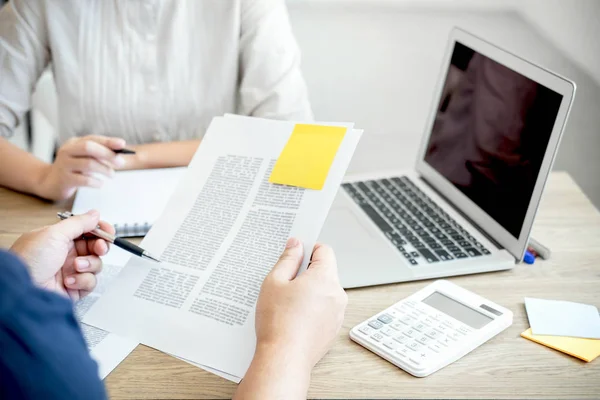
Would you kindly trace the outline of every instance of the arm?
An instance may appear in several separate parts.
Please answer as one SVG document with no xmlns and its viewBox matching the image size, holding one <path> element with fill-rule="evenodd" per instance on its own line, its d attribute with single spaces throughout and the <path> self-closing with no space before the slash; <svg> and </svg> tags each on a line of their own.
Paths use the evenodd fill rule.
<svg viewBox="0 0 600 400">
<path fill-rule="evenodd" d="M 300 52 L 291 28 L 284 0 L 242 0 L 241 13 L 240 54 L 240 77 L 238 114 L 277 119 L 311 120 L 313 116 L 308 99 L 307 89 L 300 68 Z"/>
<path fill-rule="evenodd" d="M 43 177 L 48 164 L 38 159 L 31 154 L 21 149 L 9 142 L 5 139 L 0 137 L 0 185 L 8 187 L 18 191 L 34 194 L 44 198 L 40 192 L 40 184 L 43 180 Z"/>
<path fill-rule="evenodd" d="M 10 253 L 0 251 L 0 344 L 3 353 L 0 357 L 0 398 L 55 399 L 106 399 L 106 393 L 98 375 L 97 365 L 91 358 L 77 322 L 73 314 L 72 303 L 66 298 L 34 286 L 22 262 Z"/>
<path fill-rule="evenodd" d="M 285 349 L 272 346 L 258 345 L 252 363 L 237 391 L 234 399 L 256 400 L 263 399 L 305 399 L 309 388 L 311 366 L 307 365 L 306 361 L 302 355 L 287 354 Z"/>
<path fill-rule="evenodd" d="M 280 259 L 263 283 L 256 308 L 256 329 L 257 345 L 252 363 L 234 396 L 234 400 L 275 399 L 306 399 L 312 369 L 331 347 L 341 327 L 348 298 L 339 283 L 335 257 L 331 248 L 321 245 L 315 245 L 309 268 L 297 277 L 303 256 L 302 244 L 296 239 L 290 239 Z"/>
<path fill-rule="evenodd" d="M 37 194 L 36 192 L 45 164 L 31 155 L 8 142 L 1 137 L 11 137 L 14 130 L 31 105 L 31 96 L 35 83 L 50 60 L 45 23 L 42 17 L 43 11 L 41 3 L 34 2 L 30 3 L 20 0 L 15 0 L 0 9 L 0 184 L 20 191 Z"/>
<path fill-rule="evenodd" d="M 13 0 L 0 9 L 0 136 L 10 137 L 19 122 L 30 108 L 31 104 L 31 98 L 35 85 L 41 74 L 50 61 L 50 55 L 46 23 L 44 17 L 44 2 L 19 0 Z"/>
<path fill-rule="evenodd" d="M 50 54 L 45 16 L 44 1 L 13 0 L 0 10 L 0 185 L 52 200 L 61 200 L 72 196 L 76 189 L 81 186 L 99 187 L 103 183 L 95 177 L 95 173 L 111 176 L 114 168 L 122 166 L 122 161 L 110 150 L 122 148 L 125 144 L 124 140 L 93 136 L 82 138 L 74 138 L 61 147 L 53 164 L 44 163 L 5 140 L 4 137 L 10 137 L 20 121 L 31 106 L 31 95 L 39 77 L 50 61 Z"/>
<path fill-rule="evenodd" d="M 126 163 L 122 169 L 130 170 L 136 169 L 162 168 L 188 166 L 200 143 L 200 139 L 194 140 L 162 143 L 155 143 L 132 146 L 130 148 L 136 151 L 136 154 L 123 157 Z"/>
</svg>

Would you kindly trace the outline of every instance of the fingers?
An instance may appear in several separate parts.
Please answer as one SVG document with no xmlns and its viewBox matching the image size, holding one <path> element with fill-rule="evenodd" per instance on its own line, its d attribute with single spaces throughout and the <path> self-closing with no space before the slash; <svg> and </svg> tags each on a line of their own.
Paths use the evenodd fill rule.
<svg viewBox="0 0 600 400">
<path fill-rule="evenodd" d="M 110 178 L 114 176 L 114 169 L 113 169 L 104 163 L 100 162 L 93 158 L 74 158 L 71 162 L 71 167 L 72 171 L 86 176 L 92 176 L 95 174 L 100 174 Z"/>
<path fill-rule="evenodd" d="M 115 234 L 115 228 L 109 223 L 105 221 L 100 221 L 99 223 L 100 229 L 104 230 L 104 231 L 113 235 Z"/>
<path fill-rule="evenodd" d="M 84 214 L 74 216 L 59 222 L 51 227 L 51 229 L 56 229 L 69 240 L 74 240 L 82 235 L 95 229 L 99 222 L 99 212 L 92 210 Z"/>
<path fill-rule="evenodd" d="M 314 268 L 325 269 L 337 273 L 337 262 L 334 251 L 330 246 L 322 244 L 316 244 L 313 250 L 311 261 L 309 268 L 314 269 Z"/>
<path fill-rule="evenodd" d="M 125 145 L 124 139 L 91 135 L 82 138 L 78 138 L 65 144 L 61 150 L 62 152 L 74 157 L 83 157 L 94 158 L 99 161 L 108 163 L 116 168 L 124 166 L 125 160 L 121 156 L 114 153 L 113 150 L 122 149 Z"/>
<path fill-rule="evenodd" d="M 87 273 L 89 272 L 94 274 L 99 273 L 102 269 L 102 260 L 97 256 L 92 255 L 88 256 L 82 256 L 75 258 L 74 263 L 74 267 L 75 271 L 82 273 Z"/>
<path fill-rule="evenodd" d="M 270 274 L 277 279 L 286 280 L 292 280 L 297 274 L 303 259 L 303 247 L 301 242 L 295 238 L 290 238 L 287 243 L 285 249 Z"/>
<path fill-rule="evenodd" d="M 68 276 L 64 280 L 64 284 L 67 289 L 85 291 L 89 292 L 93 291 L 96 286 L 97 282 L 96 277 L 94 273 L 82 273 Z"/>
<path fill-rule="evenodd" d="M 94 240 L 89 240 L 87 241 L 89 254 L 100 256 L 103 256 L 107 254 L 109 250 L 109 245 L 105 240 L 101 239 L 92 239 Z"/>
<path fill-rule="evenodd" d="M 71 180 L 71 184 L 76 187 L 85 186 L 95 188 L 100 188 L 103 186 L 103 182 L 97 178 L 92 176 L 88 176 L 77 173 L 71 173 L 70 176 Z"/>
<path fill-rule="evenodd" d="M 80 252 L 78 247 L 78 255 L 90 254 L 94 254 L 100 256 L 106 255 L 109 250 L 109 243 L 102 239 L 100 239 L 90 235 L 86 241 L 87 247 L 84 252 Z M 115 231 L 114 227 L 110 224 L 101 220 L 99 223 L 100 229 L 110 234 L 114 235 Z"/>
<path fill-rule="evenodd" d="M 84 139 L 91 140 L 96 142 L 100 144 L 113 150 L 119 150 L 124 148 L 126 144 L 125 140 L 121 138 L 97 135 L 89 135 L 82 138 Z"/>
</svg>

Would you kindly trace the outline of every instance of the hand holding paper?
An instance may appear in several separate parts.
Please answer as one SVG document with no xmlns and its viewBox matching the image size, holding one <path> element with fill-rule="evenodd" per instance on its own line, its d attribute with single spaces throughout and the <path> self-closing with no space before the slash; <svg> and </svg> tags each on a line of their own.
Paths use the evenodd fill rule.
<svg viewBox="0 0 600 400">
<path fill-rule="evenodd" d="M 251 365 L 234 398 L 244 398 L 249 393 L 254 398 L 266 399 L 279 398 L 306 398 L 311 370 L 330 348 L 342 324 L 347 297 L 338 280 L 336 261 L 332 250 L 328 246 L 320 245 L 315 246 L 311 263 L 307 271 L 300 275 L 296 275 L 302 261 L 303 253 L 302 244 L 296 239 L 290 239 L 280 259 L 263 283 L 257 305 L 256 320 L 257 347 Z"/>
<path fill-rule="evenodd" d="M 326 152 L 318 156 L 325 163 L 310 169 L 310 185 L 316 182 L 323 186 L 318 190 L 309 190 L 287 183 L 280 185 L 269 182 L 276 164 L 281 160 L 294 135 L 306 129 L 292 122 L 239 117 L 214 119 L 198 150 L 163 213 L 140 245 L 160 255 L 161 265 L 150 265 L 139 258 L 131 259 L 118 280 L 84 317 L 84 322 L 112 332 L 136 339 L 142 343 L 168 353 L 236 377 L 244 377 L 253 357 L 256 343 L 255 324 L 256 303 L 262 282 L 276 263 L 289 237 L 296 237 L 304 243 L 304 257 L 299 269 L 305 270 L 310 260 L 311 252 L 362 133 L 346 125 L 337 128 L 323 127 L 329 134 L 300 139 L 306 151 L 307 142 Z"/>
<path fill-rule="evenodd" d="M 306 357 L 307 364 L 312 368 L 328 351 L 341 326 L 347 301 L 347 297 L 339 282 L 335 257 L 332 249 L 324 245 L 316 245 L 312 254 L 312 260 L 307 271 L 296 277 L 303 257 L 303 246 L 296 238 L 288 240 L 285 250 L 280 259 L 263 283 L 257 305 L 256 320 L 256 328 L 257 344 L 278 347 L 287 349 L 286 353 Z"/>
</svg>

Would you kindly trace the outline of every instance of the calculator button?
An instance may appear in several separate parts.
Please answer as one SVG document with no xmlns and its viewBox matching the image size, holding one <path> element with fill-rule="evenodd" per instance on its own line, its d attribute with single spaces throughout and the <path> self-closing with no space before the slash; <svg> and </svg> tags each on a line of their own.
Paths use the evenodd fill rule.
<svg viewBox="0 0 600 400">
<path fill-rule="evenodd" d="M 408 315 L 416 319 L 420 319 L 418 318 L 421 316 L 421 312 L 420 312 L 416 310 L 413 310 L 409 312 Z"/>
<path fill-rule="evenodd" d="M 442 346 L 447 347 L 454 343 L 454 341 L 445 336 L 439 339 L 438 340 L 438 344 L 439 342 Z"/>
<path fill-rule="evenodd" d="M 448 332 L 449 328 L 446 326 L 442 324 L 439 324 L 439 325 L 435 327 L 435 329 L 443 333 L 444 333 Z"/>
<path fill-rule="evenodd" d="M 451 331 L 447 333 L 447 336 L 456 341 L 458 341 L 465 337 L 461 334 L 456 331 Z"/>
<path fill-rule="evenodd" d="M 407 329 L 402 332 L 407 336 L 412 338 L 418 333 L 415 330 L 411 329 Z"/>
<path fill-rule="evenodd" d="M 402 357 L 408 357 L 409 355 L 413 355 L 414 351 L 410 350 L 409 348 L 403 347 L 397 350 L 396 349 L 396 354 L 397 354 Z"/>
<path fill-rule="evenodd" d="M 436 353 L 439 353 L 443 351 L 443 347 L 438 343 L 434 342 L 435 343 L 432 343 L 427 347 L 431 350 Z"/>
<path fill-rule="evenodd" d="M 417 353 L 417 354 L 416 358 L 422 362 L 428 360 L 434 356 L 434 352 L 433 354 L 429 349 L 425 348 L 426 349 L 419 350 Z"/>
<path fill-rule="evenodd" d="M 383 323 L 377 320 L 373 320 L 369 322 L 368 325 L 375 329 L 381 329 L 379 328 L 383 327 Z"/>
<path fill-rule="evenodd" d="M 401 334 L 402 335 L 398 335 L 392 339 L 399 343 L 403 344 L 409 341 L 409 339 L 408 337 Z"/>
<path fill-rule="evenodd" d="M 409 357 L 409 361 L 413 364 L 417 366 L 420 366 L 420 361 L 413 357 Z"/>
<path fill-rule="evenodd" d="M 384 346 L 392 350 L 393 350 L 399 346 L 399 344 L 391 339 L 387 339 L 389 340 L 385 340 L 383 343 Z"/>
<path fill-rule="evenodd" d="M 431 342 L 431 339 L 428 337 L 424 335 L 421 336 L 416 339 L 416 340 L 421 343 L 425 345 L 426 345 Z"/>
<path fill-rule="evenodd" d="M 392 322 L 393 320 L 393 319 L 390 315 L 386 314 L 383 314 L 378 317 L 378 319 L 379 321 L 385 324 L 388 324 Z"/>
<path fill-rule="evenodd" d="M 435 313 L 431 315 L 430 316 L 439 321 L 443 320 L 444 318 L 444 314 L 440 313 Z"/>
<path fill-rule="evenodd" d="M 406 325 L 411 325 L 414 320 L 414 319 L 408 316 L 404 316 L 399 319 L 399 321 Z"/>
<path fill-rule="evenodd" d="M 427 326 L 421 322 L 413 326 L 414 329 L 420 332 L 422 332 L 427 329 Z"/>
<path fill-rule="evenodd" d="M 398 317 L 402 315 L 402 313 L 393 308 L 389 308 L 391 309 L 386 310 L 386 314 L 388 314 L 392 316 L 393 317 Z"/>
<path fill-rule="evenodd" d="M 404 304 L 400 304 L 393 307 L 398 311 L 403 313 L 407 313 L 411 311 L 411 308 L 407 306 Z"/>
<path fill-rule="evenodd" d="M 388 326 L 386 326 L 382 328 L 380 332 L 384 335 L 389 336 L 393 336 L 398 333 L 397 332 L 397 331 Z"/>
<path fill-rule="evenodd" d="M 433 329 L 430 329 L 426 331 L 425 334 L 431 338 L 434 339 L 441 337 L 441 334 L 437 331 Z"/>
<path fill-rule="evenodd" d="M 434 325 L 435 323 L 435 322 L 431 317 L 427 317 L 422 320 L 422 322 L 423 322 L 428 325 Z"/>
<path fill-rule="evenodd" d="M 450 328 L 455 328 L 456 326 L 452 321 L 445 319 L 441 322 L 444 324 L 444 325 Z"/>
<path fill-rule="evenodd" d="M 378 342 L 382 341 L 384 338 L 384 337 L 381 333 L 377 332 L 371 336 L 372 339 Z"/>
<path fill-rule="evenodd" d="M 365 325 L 360 328 L 359 329 L 360 332 L 366 335 L 371 335 L 374 331 L 374 329 L 367 325 Z"/>
<path fill-rule="evenodd" d="M 457 328 L 457 332 L 458 331 L 466 335 L 467 335 L 472 332 L 472 330 L 464 326 L 461 326 Z"/>
<path fill-rule="evenodd" d="M 394 329 L 398 330 L 402 330 L 407 326 L 400 322 L 394 322 L 388 325 Z"/>
<path fill-rule="evenodd" d="M 415 341 L 412 341 L 408 343 L 407 342 L 406 347 L 407 347 L 412 350 L 416 351 L 421 349 L 424 346 L 419 343 Z"/>
</svg>

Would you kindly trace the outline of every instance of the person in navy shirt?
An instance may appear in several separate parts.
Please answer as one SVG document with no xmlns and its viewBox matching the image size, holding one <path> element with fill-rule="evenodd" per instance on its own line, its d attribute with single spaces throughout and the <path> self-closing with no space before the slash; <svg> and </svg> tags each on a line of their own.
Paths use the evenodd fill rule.
<svg viewBox="0 0 600 400">
<path fill-rule="evenodd" d="M 106 391 L 98 375 L 97 365 L 91 358 L 72 309 L 73 303 L 92 291 L 96 285 L 96 275 L 102 268 L 100 257 L 110 250 L 105 241 L 84 235 L 99 225 L 108 232 L 114 232 L 113 227 L 101 221 L 98 212 L 91 211 L 20 236 L 8 252 L 0 250 L 0 399 L 106 399 Z M 335 256 L 329 246 L 315 245 L 309 268 L 298 276 L 303 256 L 303 245 L 293 237 L 287 243 L 283 254 L 263 283 L 256 308 L 256 350 L 250 367 L 235 393 L 234 399 L 306 399 L 312 368 L 329 350 L 342 324 L 347 297 L 339 283 Z"/>
</svg>

